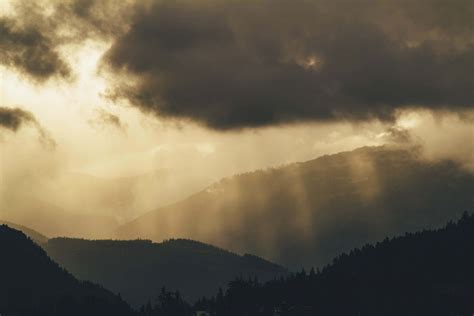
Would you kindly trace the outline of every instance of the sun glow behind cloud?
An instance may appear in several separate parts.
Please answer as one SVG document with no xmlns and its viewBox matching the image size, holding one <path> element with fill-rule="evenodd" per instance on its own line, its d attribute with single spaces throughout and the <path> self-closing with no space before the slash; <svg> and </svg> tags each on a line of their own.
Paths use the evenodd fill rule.
<svg viewBox="0 0 474 316">
<path fill-rule="evenodd" d="M 316 123 L 281 126 L 222 133 L 210 131 L 189 122 L 169 122 L 148 116 L 125 104 L 118 105 L 106 97 L 108 85 L 106 74 L 98 72 L 100 61 L 109 44 L 95 41 L 88 41 L 80 45 L 74 44 L 62 48 L 61 52 L 73 66 L 74 80 L 70 82 L 51 80 L 42 86 L 30 81 L 22 75 L 2 66 L 2 105 L 19 106 L 34 113 L 53 135 L 59 145 L 58 151 L 69 158 L 69 170 L 84 171 L 110 177 L 142 173 L 161 168 L 180 168 L 184 165 L 190 166 L 195 162 L 187 157 L 200 156 L 198 160 L 207 159 L 214 168 L 223 165 L 227 172 L 219 171 L 213 177 L 217 177 L 268 166 L 310 159 L 316 156 L 369 145 L 380 145 L 391 141 L 386 124 L 377 121 L 353 125 L 349 123 Z M 400 113 L 394 127 L 410 131 L 422 130 L 432 116 L 427 111 L 405 111 Z M 119 133 L 111 126 L 104 129 L 92 129 L 90 122 L 97 114 L 98 108 L 118 115 L 127 125 L 126 133 Z M 234 157 L 245 155 L 251 163 L 245 163 Z"/>
<path fill-rule="evenodd" d="M 75 79 L 71 82 L 67 82 L 60 80 L 51 80 L 42 85 L 37 84 L 29 80 L 22 75 L 6 67 L 1 67 L 2 75 L 2 85 L 3 103 L 8 104 L 17 104 L 26 107 L 40 115 L 43 120 L 47 120 L 48 125 L 55 126 L 64 123 L 62 127 L 71 126 L 71 120 L 77 123 L 79 121 L 76 116 L 78 113 L 89 114 L 92 112 L 93 108 L 104 104 L 104 99 L 99 96 L 105 91 L 106 84 L 103 78 L 99 77 L 96 73 L 97 64 L 102 54 L 106 48 L 103 44 L 95 43 L 87 43 L 78 48 L 69 46 L 64 48 L 63 53 L 74 67 Z"/>
<path fill-rule="evenodd" d="M 62 48 L 61 52 L 72 66 L 74 76 L 72 81 L 51 80 L 42 85 L 38 85 L 9 68 L 1 67 L 2 81 L 2 104 L 11 106 L 15 105 L 33 112 L 52 134 L 58 143 L 58 153 L 66 157 L 68 170 L 83 171 L 110 177 L 137 174 L 163 168 L 177 169 L 188 168 L 195 162 L 192 157 L 198 156 L 198 161 L 209 158 L 211 167 L 216 168 L 214 178 L 235 173 L 295 161 L 310 159 L 319 154 L 331 153 L 364 145 L 375 145 L 383 143 L 375 139 L 371 140 L 366 126 L 364 132 L 354 134 L 354 129 L 348 124 L 305 124 L 298 126 L 275 127 L 239 132 L 230 132 L 222 134 L 207 130 L 189 122 L 169 122 L 149 117 L 130 107 L 115 104 L 105 96 L 108 86 L 107 78 L 98 71 L 101 57 L 110 45 L 102 42 L 88 41 L 79 45 L 69 45 Z M 90 122 L 97 114 L 98 108 L 119 115 L 127 124 L 126 134 L 118 133 L 111 127 L 104 129 L 91 128 Z M 238 155 L 244 155 L 248 158 L 241 162 Z M 332 135 L 328 141 L 325 137 L 326 133 Z M 274 138 L 282 141 L 275 144 Z M 377 129 L 384 128 L 380 125 Z M 218 169 L 229 169 L 224 171 Z"/>
<path fill-rule="evenodd" d="M 108 72 L 104 64 L 104 54 L 117 42 L 106 36 L 94 36 L 83 39 L 74 27 L 84 27 L 83 20 L 75 20 L 70 24 L 53 21 L 53 32 L 59 33 L 62 40 L 70 33 L 80 38 L 62 42 L 56 47 L 60 56 L 71 67 L 71 77 L 66 79 L 52 77 L 41 85 L 13 68 L 0 66 L 2 79 L 1 92 L 2 106 L 16 106 L 32 112 L 51 133 L 58 143 L 58 154 L 64 156 L 69 170 L 92 172 L 99 175 L 120 176 L 139 173 L 162 168 L 188 168 L 197 161 L 207 161 L 211 169 L 226 169 L 226 171 L 211 172 L 217 178 L 227 174 L 312 158 L 318 155 L 350 149 L 366 145 L 377 145 L 394 142 L 394 132 L 423 130 L 422 126 L 430 120 L 430 112 L 404 110 L 399 112 L 396 122 L 380 122 L 376 120 L 364 122 L 335 121 L 276 125 L 264 128 L 239 130 L 221 133 L 209 130 L 187 120 L 174 120 L 141 112 L 123 100 L 119 103 L 106 97 L 119 81 L 131 82 L 133 73 L 124 73 L 125 77 Z M 326 60 L 317 54 L 309 52 L 287 51 L 295 54 L 296 63 L 303 67 L 318 71 L 325 66 Z M 46 1 L 39 2 L 42 13 L 47 12 L 52 17 L 60 2 Z M 22 1 L 2 1 L 0 16 L 14 14 L 14 2 L 21 5 Z M 108 124 L 103 115 L 117 118 L 116 122 L 123 122 L 123 128 L 117 124 Z M 178 3 L 172 12 L 188 12 Z M 147 20 L 149 12 L 136 15 Z M 104 13 L 101 7 L 95 7 L 99 15 Z M 461 122 L 463 126 L 469 126 L 469 122 Z M 195 8 L 203 15 L 202 8 Z M 316 108 L 321 102 L 315 100 Z M 110 162 L 115 167 L 105 166 Z M 157 152 L 156 148 L 167 148 Z M 85 22 L 98 22 L 96 19 Z M 243 154 L 247 159 L 240 159 Z M 131 62 L 130 66 L 138 66 Z M 128 167 L 135 164 L 136 168 Z"/>
</svg>

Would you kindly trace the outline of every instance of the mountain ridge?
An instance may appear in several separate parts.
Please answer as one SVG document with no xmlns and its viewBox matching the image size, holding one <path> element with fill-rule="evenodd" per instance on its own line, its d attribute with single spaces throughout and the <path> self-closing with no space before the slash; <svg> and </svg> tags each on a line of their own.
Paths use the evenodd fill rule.
<svg viewBox="0 0 474 316">
<path fill-rule="evenodd" d="M 323 265 L 338 253 L 384 237 L 428 227 L 437 227 L 474 204 L 474 199 L 470 193 L 474 188 L 474 175 L 453 161 L 427 161 L 421 158 L 419 149 L 383 147 L 362 147 L 353 151 L 339 153 L 281 167 L 251 172 L 224 179 L 179 202 L 150 212 L 120 227 L 113 237 L 125 239 L 145 238 L 157 241 L 173 237 L 178 237 L 198 240 L 237 252 L 249 252 L 290 267 Z M 305 255 L 317 251 L 320 255 Z M 306 242 L 308 247 L 299 247 Z"/>
<path fill-rule="evenodd" d="M 22 232 L 28 237 L 40 245 L 46 243 L 48 240 L 50 238 L 37 231 L 28 227 L 7 221 L 0 220 L 0 225 L 5 225 L 9 227 Z"/>
<path fill-rule="evenodd" d="M 172 239 L 157 243 L 147 240 L 93 240 L 62 238 L 51 238 L 43 247 L 52 258 L 58 262 L 79 279 L 92 280 L 121 295 L 126 300 L 135 306 L 143 305 L 155 298 L 155 294 L 163 287 L 173 290 L 179 290 L 183 297 L 191 301 L 212 293 L 236 276 L 257 277 L 263 280 L 267 280 L 287 273 L 286 269 L 274 263 L 248 255 L 240 255 L 217 247 L 193 240 L 179 239 Z"/>
</svg>

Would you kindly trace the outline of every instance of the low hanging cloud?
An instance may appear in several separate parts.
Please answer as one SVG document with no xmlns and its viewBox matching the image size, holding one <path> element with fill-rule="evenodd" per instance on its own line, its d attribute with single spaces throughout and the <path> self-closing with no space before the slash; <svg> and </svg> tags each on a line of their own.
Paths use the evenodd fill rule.
<svg viewBox="0 0 474 316">
<path fill-rule="evenodd" d="M 416 143 L 412 135 L 411 135 L 409 130 L 396 126 L 392 126 L 388 128 L 383 132 L 377 135 L 377 138 L 384 140 L 386 143 L 391 144 L 407 144 L 412 145 Z"/>
<path fill-rule="evenodd" d="M 399 0 L 369 0 L 361 1 L 331 0 L 279 0 L 241 1 L 195 0 L 157 1 L 150 2 L 135 14 L 128 32 L 118 37 L 104 58 L 104 62 L 112 72 L 133 76 L 134 80 L 116 84 L 111 96 L 126 99 L 143 110 L 164 117 L 190 119 L 216 129 L 235 129 L 304 121 L 327 121 L 345 119 L 354 121 L 372 119 L 393 120 L 398 110 L 414 107 L 460 111 L 473 108 L 474 102 L 474 35 L 473 31 L 474 2 L 469 0 L 427 0 L 421 1 Z"/>
<path fill-rule="evenodd" d="M 35 128 L 39 136 L 40 141 L 46 148 L 53 149 L 56 145 L 54 140 L 45 129 L 44 129 L 31 112 L 26 111 L 19 108 L 0 107 L 0 128 L 6 129 L 11 131 L 16 132 L 21 128 L 25 126 L 31 126 Z"/>
</svg>

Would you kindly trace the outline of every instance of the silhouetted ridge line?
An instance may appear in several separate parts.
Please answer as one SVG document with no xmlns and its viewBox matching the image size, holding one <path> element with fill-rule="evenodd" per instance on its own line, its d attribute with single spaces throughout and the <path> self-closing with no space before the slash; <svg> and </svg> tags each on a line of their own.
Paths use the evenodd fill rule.
<svg viewBox="0 0 474 316">
<path fill-rule="evenodd" d="M 37 231 L 25 226 L 16 224 L 11 222 L 0 220 L 0 224 L 3 224 L 8 226 L 9 227 L 22 232 L 31 239 L 40 245 L 48 241 L 48 237 Z"/>
<path fill-rule="evenodd" d="M 205 295 L 212 295 L 218 288 L 239 275 L 247 277 L 258 277 L 265 281 L 280 275 L 286 275 L 287 269 L 265 260 L 247 256 L 241 256 L 223 249 L 196 241 L 185 239 L 171 239 L 158 243 L 154 243 L 148 240 L 91 240 L 64 238 L 52 238 L 43 246 L 51 257 L 80 279 L 92 280 L 121 295 L 135 307 L 154 299 L 160 288 L 165 287 L 171 290 L 178 290 L 182 293 L 182 297 L 192 302 Z"/>
<path fill-rule="evenodd" d="M 207 311 L 216 316 L 259 315 L 428 315 L 472 315 L 474 310 L 474 216 L 465 213 L 457 223 L 450 222 L 443 228 L 435 230 L 425 230 L 415 233 L 407 233 L 403 236 L 385 239 L 373 245 L 367 245 L 336 257 L 333 262 L 317 272 L 313 269 L 308 273 L 303 270 L 288 277 L 267 282 L 263 284 L 257 281 L 239 278 L 229 283 L 227 291 L 220 291 L 215 297 L 202 299 L 194 305 L 195 310 Z"/>
</svg>

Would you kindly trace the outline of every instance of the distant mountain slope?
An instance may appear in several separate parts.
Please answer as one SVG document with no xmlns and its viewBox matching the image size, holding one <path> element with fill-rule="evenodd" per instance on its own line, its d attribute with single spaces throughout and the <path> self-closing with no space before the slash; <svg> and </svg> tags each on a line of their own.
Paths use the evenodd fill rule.
<svg viewBox="0 0 474 316">
<path fill-rule="evenodd" d="M 0 224 L 0 249 L 1 253 L 0 264 L 0 314 L 7 316 L 13 315 L 30 316 L 54 315 L 58 316 L 107 315 L 129 315 L 130 309 L 121 299 L 101 287 L 88 282 L 80 282 L 50 259 L 42 249 L 28 238 L 21 232 Z"/>
<path fill-rule="evenodd" d="M 115 178 L 103 178 L 81 173 L 67 173 L 48 182 L 43 183 L 42 194 L 50 202 L 76 213 L 92 215 L 110 216 L 124 221 L 128 221 L 148 211 L 180 200 L 198 191 L 212 183 L 212 179 L 203 172 L 195 173 L 184 170 L 177 170 L 159 169 L 151 172 L 134 176 Z"/>
<path fill-rule="evenodd" d="M 183 170 L 172 171 L 164 169 L 136 176 L 120 178 L 101 178 L 79 173 L 67 173 L 49 178 L 34 179 L 26 182 L 25 188 L 15 190 L 14 194 L 4 196 L 0 202 L 0 219 L 27 226 L 51 236 L 91 238 L 91 239 L 106 238 L 123 223 L 135 218 L 150 210 L 175 202 L 196 192 L 213 182 L 210 177 L 206 177 L 204 171 L 197 174 Z"/>
<path fill-rule="evenodd" d="M 239 252 L 249 252 L 291 267 L 323 265 L 339 253 L 385 237 L 429 227 L 438 227 L 449 219 L 460 215 L 462 211 L 471 209 L 474 204 L 474 175 L 451 161 L 430 162 L 420 159 L 417 149 L 398 149 L 387 147 L 364 147 L 356 150 L 323 157 L 303 163 L 297 163 L 274 169 L 257 171 L 225 179 L 178 203 L 150 212 L 123 226 L 117 232 L 117 237 L 123 239 L 146 238 L 158 241 L 173 237 L 180 237 L 198 240 Z"/>
<path fill-rule="evenodd" d="M 38 244 L 40 245 L 45 243 L 48 241 L 48 237 L 47 237 L 40 233 L 32 229 L 25 226 L 20 225 L 6 221 L 4 221 L 0 220 L 0 225 L 6 225 L 13 229 L 18 230 L 22 232 L 27 236 Z"/>
<path fill-rule="evenodd" d="M 90 238 L 99 238 L 112 231 L 118 226 L 118 222 L 111 216 L 105 216 L 83 212 L 74 213 L 44 201 L 26 195 L 17 197 L 14 201 L 7 200 L 0 203 L 0 220 L 11 222 L 39 231 L 49 236 L 85 237 Z"/>
<path fill-rule="evenodd" d="M 267 280 L 286 273 L 284 269 L 272 263 L 250 255 L 240 256 L 212 246 L 189 240 L 170 240 L 159 244 L 144 240 L 125 241 L 98 240 L 94 241 L 75 239 L 55 238 L 50 240 L 44 246 L 49 255 L 77 277 L 97 282 L 122 295 L 127 300 L 135 305 L 144 304 L 149 300 L 154 300 L 163 286 L 171 290 L 179 290 L 186 299 L 194 300 L 200 297 L 214 293 L 219 286 L 223 286 L 230 280 L 238 276 L 257 276 L 261 279 Z"/>
<path fill-rule="evenodd" d="M 239 279 L 232 282 L 228 291 L 216 299 L 202 301 L 197 304 L 196 309 L 212 311 L 217 316 L 252 315 L 271 315 L 278 309 L 278 315 L 377 315 L 406 315 L 429 316 L 464 315 L 469 316 L 474 314 L 474 215 L 466 215 L 456 224 L 451 222 L 444 228 L 434 231 L 424 231 L 395 238 L 364 247 L 339 256 L 319 273 L 298 273 L 284 280 L 271 281 L 264 285 Z"/>
</svg>

